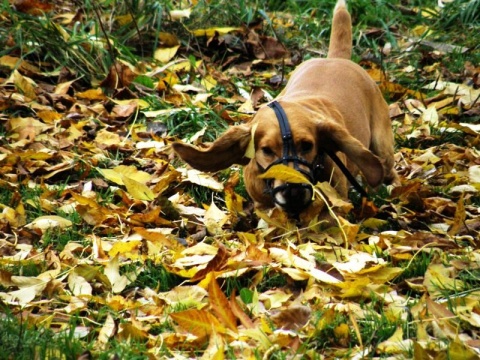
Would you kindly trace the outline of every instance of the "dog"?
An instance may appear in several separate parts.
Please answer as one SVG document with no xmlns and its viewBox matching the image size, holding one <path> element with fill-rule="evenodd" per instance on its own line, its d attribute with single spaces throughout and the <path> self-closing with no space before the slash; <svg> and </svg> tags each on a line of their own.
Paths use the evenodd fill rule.
<svg viewBox="0 0 480 360">
<path fill-rule="evenodd" d="M 344 0 L 338 0 L 334 12 L 327 58 L 307 60 L 298 66 L 291 75 L 284 89 L 274 101 L 260 108 L 250 123 L 230 127 L 221 137 L 204 147 L 197 147 L 179 142 L 172 143 L 174 151 L 193 168 L 212 173 L 235 164 L 245 165 L 244 174 L 246 189 L 256 208 L 264 209 L 278 207 L 285 211 L 289 216 L 296 218 L 311 205 L 313 190 L 304 184 L 287 183 L 277 179 L 269 180 L 258 177 L 275 164 L 284 164 L 299 171 L 312 183 L 327 181 L 335 188 L 341 197 L 348 198 L 347 174 L 351 181 L 360 171 L 368 184 L 374 188 L 382 184 L 398 184 L 398 176 L 394 168 L 394 138 L 387 105 L 377 85 L 361 67 L 350 60 L 352 51 L 352 31 L 351 18 Z M 249 158 L 247 152 L 253 142 L 254 155 Z"/>
</svg>

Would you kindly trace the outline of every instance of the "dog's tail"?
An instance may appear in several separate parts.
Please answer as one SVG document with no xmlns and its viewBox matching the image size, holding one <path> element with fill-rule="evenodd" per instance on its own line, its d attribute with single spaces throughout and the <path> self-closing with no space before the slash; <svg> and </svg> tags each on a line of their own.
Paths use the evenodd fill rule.
<svg viewBox="0 0 480 360">
<path fill-rule="evenodd" d="M 352 27 L 351 18 L 346 6 L 346 0 L 338 0 L 334 10 L 328 54 L 328 58 L 341 58 L 350 59 L 352 51 Z"/>
</svg>

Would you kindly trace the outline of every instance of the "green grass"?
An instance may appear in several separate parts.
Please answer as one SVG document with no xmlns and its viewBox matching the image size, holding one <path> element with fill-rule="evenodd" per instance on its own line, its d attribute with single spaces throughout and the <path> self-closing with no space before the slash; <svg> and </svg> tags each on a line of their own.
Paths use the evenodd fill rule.
<svg viewBox="0 0 480 360">
<path fill-rule="evenodd" d="M 399 283 L 403 281 L 418 277 L 424 276 L 429 264 L 430 264 L 436 252 L 430 251 L 419 251 L 413 258 L 408 261 L 402 261 L 395 265 L 403 269 L 403 273 L 393 280 L 395 283 Z"/>
<path fill-rule="evenodd" d="M 166 292 L 181 284 L 185 279 L 171 273 L 166 270 L 165 267 L 160 264 L 156 264 L 151 261 L 146 261 L 143 265 L 143 271 L 139 272 L 135 281 L 128 286 L 125 291 L 139 287 L 148 287 L 159 292 Z M 127 272 L 134 271 L 139 265 L 134 263 L 126 267 L 125 271 Z"/>
<path fill-rule="evenodd" d="M 73 331 L 73 327 L 65 332 L 59 333 L 55 333 L 51 330 L 29 324 L 27 320 L 15 317 L 7 311 L 0 318 L 0 342 L 2 345 L 2 350 L 0 353 L 0 359 L 10 360 L 51 359 L 65 359 L 72 360 L 77 359 L 79 355 L 83 353 L 84 349 L 80 341 L 75 339 Z"/>
<path fill-rule="evenodd" d="M 181 137 L 194 135 L 201 130 L 206 130 L 202 138 L 206 142 L 215 140 L 219 135 L 227 129 L 227 125 L 225 121 L 219 117 L 219 115 L 212 111 L 204 112 L 195 108 L 191 108 L 189 111 L 184 110 L 174 113 L 168 117 L 165 123 L 169 130 L 169 135 Z"/>
</svg>

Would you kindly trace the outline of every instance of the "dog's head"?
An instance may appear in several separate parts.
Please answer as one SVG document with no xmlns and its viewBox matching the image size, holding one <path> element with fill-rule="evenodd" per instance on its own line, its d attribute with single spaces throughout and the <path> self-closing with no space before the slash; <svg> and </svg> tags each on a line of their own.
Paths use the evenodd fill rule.
<svg viewBox="0 0 480 360">
<path fill-rule="evenodd" d="M 326 159 L 324 155 L 326 151 L 344 153 L 349 163 L 354 164 L 362 173 L 370 186 L 376 187 L 383 181 L 383 168 L 380 160 L 347 131 L 340 114 L 336 112 L 321 114 L 314 110 L 319 107 L 279 100 L 291 132 L 291 140 L 287 140 L 281 124 L 278 119 L 278 113 L 272 108 L 267 106 L 260 109 L 251 124 L 232 127 L 214 142 L 201 149 L 184 143 L 174 143 L 173 148 L 178 155 L 194 168 L 204 171 L 216 171 L 227 168 L 233 164 L 247 165 L 244 173 L 247 190 L 258 206 L 270 207 L 276 204 L 292 216 L 298 215 L 310 204 L 312 196 L 312 187 L 286 183 L 275 179 L 271 181 L 257 178 L 273 164 L 283 163 L 300 171 L 311 181 L 327 181 L 344 176 L 337 171 L 333 171 L 334 167 L 331 161 Z M 247 156 L 247 151 L 253 143 L 254 147 L 253 159 Z"/>
</svg>

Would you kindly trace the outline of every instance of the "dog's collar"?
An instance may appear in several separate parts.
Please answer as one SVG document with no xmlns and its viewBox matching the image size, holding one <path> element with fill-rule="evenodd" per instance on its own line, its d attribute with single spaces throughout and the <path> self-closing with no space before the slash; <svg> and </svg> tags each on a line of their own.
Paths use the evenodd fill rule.
<svg viewBox="0 0 480 360">
<path fill-rule="evenodd" d="M 294 168 L 308 178 L 309 181 L 314 185 L 316 182 L 321 180 L 321 174 L 324 168 L 324 158 L 326 153 L 331 158 L 356 190 L 364 197 L 368 198 L 368 195 L 363 188 L 334 152 L 326 148 L 318 154 L 313 164 L 299 157 L 296 152 L 293 136 L 286 113 L 282 107 L 276 100 L 267 105 L 274 111 L 279 123 L 283 144 L 282 157 L 278 159 L 264 168 L 257 162 L 257 165 L 261 172 L 265 172 L 272 166 L 280 164 L 286 164 L 293 162 Z M 273 188 L 270 181 L 266 183 L 275 201 L 275 193 L 282 190 L 286 186 L 292 186 L 286 184 Z M 309 169 L 309 172 L 299 167 L 300 163 Z M 294 184 L 299 186 L 310 187 L 310 184 Z"/>
</svg>

